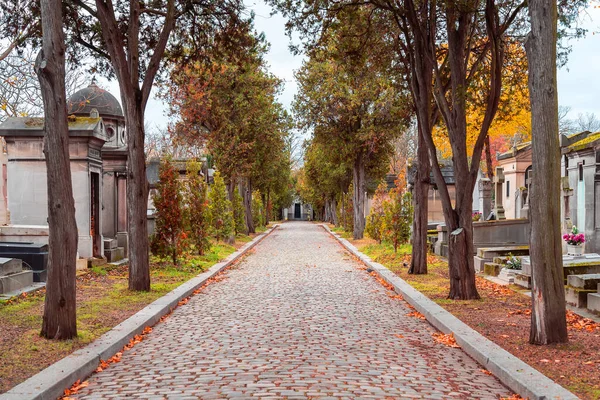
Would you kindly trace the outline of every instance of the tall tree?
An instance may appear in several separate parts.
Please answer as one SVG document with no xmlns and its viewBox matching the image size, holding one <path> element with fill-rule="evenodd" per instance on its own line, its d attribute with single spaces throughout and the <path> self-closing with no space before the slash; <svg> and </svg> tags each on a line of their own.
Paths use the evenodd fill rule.
<svg viewBox="0 0 600 400">
<path fill-rule="evenodd" d="M 311 50 L 309 59 L 296 74 L 300 88 L 294 104 L 295 111 L 303 128 L 308 130 L 320 125 L 329 126 L 327 132 L 332 134 L 332 145 L 342 147 L 352 166 L 353 178 L 353 214 L 354 222 L 353 237 L 358 239 L 363 237 L 365 226 L 365 206 L 368 177 L 366 173 L 369 166 L 377 164 L 386 166 L 391 150 L 392 139 L 401 133 L 403 125 L 407 123 L 410 112 L 401 82 L 391 72 L 393 61 L 389 57 L 388 41 L 391 34 L 385 30 L 389 27 L 382 22 L 372 10 L 363 8 L 346 8 L 337 13 L 330 30 L 324 33 L 318 46 Z M 315 135 L 322 131 L 314 129 Z"/>
<path fill-rule="evenodd" d="M 558 128 L 557 59 L 557 3 L 553 0 L 530 0 L 528 8 L 531 25 L 531 30 L 527 38 L 526 47 L 529 64 L 529 79 L 532 120 L 532 164 L 534 169 L 533 182 L 531 188 L 531 228 L 530 249 L 532 269 L 532 303 L 530 343 L 535 344 L 559 343 L 568 341 L 566 318 L 562 256 L 560 206 L 560 150 Z"/>
<path fill-rule="evenodd" d="M 289 156 L 286 152 L 286 139 L 290 126 L 289 117 L 281 105 L 275 99 L 281 87 L 281 81 L 267 71 L 264 59 L 268 46 L 263 37 L 252 32 L 251 20 L 247 24 L 239 25 L 228 38 L 216 38 L 211 48 L 206 50 L 194 63 L 180 63 L 172 74 L 173 85 L 169 86 L 165 96 L 171 105 L 171 113 L 178 117 L 171 128 L 176 141 L 191 144 L 203 144 L 214 157 L 217 168 L 228 183 L 228 195 L 232 198 L 234 186 L 241 182 L 247 232 L 255 232 L 252 216 L 252 192 L 256 185 L 270 196 L 274 184 L 283 169 L 290 170 Z M 237 45 L 231 46 L 233 40 Z"/>
<path fill-rule="evenodd" d="M 37 59 L 35 67 L 40 82 L 45 114 L 45 125 L 44 152 L 46 160 L 47 174 L 49 241 L 48 270 L 44 311 L 41 336 L 52 339 L 71 339 L 77 335 L 76 320 L 76 259 L 78 238 L 76 229 L 75 206 L 72 188 L 69 149 L 69 137 L 65 85 L 65 43 L 62 25 L 62 9 L 60 0 L 41 0 L 42 47 Z"/>
<path fill-rule="evenodd" d="M 210 37 L 223 26 L 223 21 L 238 18 L 242 7 L 240 0 L 170 0 L 146 3 L 140 1 L 116 2 L 109 0 L 95 0 L 93 4 L 83 0 L 71 0 L 63 2 L 67 11 L 65 23 L 69 29 L 69 38 L 77 52 L 73 52 L 71 57 L 76 60 L 83 51 L 93 55 L 98 69 L 116 77 L 119 83 L 128 137 L 128 164 L 127 209 L 129 242 L 129 289 L 134 290 L 150 290 L 150 284 L 146 212 L 148 189 L 145 171 L 144 142 L 144 112 L 163 59 L 167 50 L 171 58 L 186 58 L 205 46 Z"/>
</svg>

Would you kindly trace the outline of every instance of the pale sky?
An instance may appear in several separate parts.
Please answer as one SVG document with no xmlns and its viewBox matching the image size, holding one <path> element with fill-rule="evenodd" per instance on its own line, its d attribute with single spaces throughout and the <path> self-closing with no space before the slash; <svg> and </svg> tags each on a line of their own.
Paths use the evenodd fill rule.
<svg viewBox="0 0 600 400">
<path fill-rule="evenodd" d="M 593 112 L 600 117 L 600 9 L 591 8 L 583 24 L 589 31 L 585 38 L 571 41 L 572 49 L 567 65 L 558 71 L 558 89 L 560 105 L 572 107 L 568 118 L 575 119 L 579 113 Z M 301 66 L 303 57 L 292 55 L 289 50 L 289 39 L 285 33 L 285 19 L 280 15 L 270 16 L 271 8 L 261 0 L 245 0 L 246 5 L 256 13 L 255 29 L 260 32 L 264 32 L 271 47 L 266 57 L 271 71 L 277 76 L 285 81 L 285 86 L 279 100 L 289 110 L 298 86 L 293 75 L 295 70 Z M 146 110 L 146 119 L 149 124 L 164 128 L 168 125 L 167 107 L 159 100 L 151 97 Z M 117 82 L 105 82 L 100 83 L 118 98 L 119 94 Z"/>
</svg>

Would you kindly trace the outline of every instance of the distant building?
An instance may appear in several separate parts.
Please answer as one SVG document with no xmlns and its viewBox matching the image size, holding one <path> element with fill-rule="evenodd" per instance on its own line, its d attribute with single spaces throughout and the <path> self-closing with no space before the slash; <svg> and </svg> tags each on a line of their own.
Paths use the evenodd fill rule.
<svg viewBox="0 0 600 400">
<path fill-rule="evenodd" d="M 505 212 L 506 219 L 516 219 L 526 217 L 521 213 L 527 202 L 528 188 L 528 180 L 532 171 L 532 155 L 531 142 L 529 141 L 514 146 L 510 151 L 503 153 L 497 155 L 498 166 L 502 167 L 505 179 L 502 190 L 502 202 Z"/>
</svg>

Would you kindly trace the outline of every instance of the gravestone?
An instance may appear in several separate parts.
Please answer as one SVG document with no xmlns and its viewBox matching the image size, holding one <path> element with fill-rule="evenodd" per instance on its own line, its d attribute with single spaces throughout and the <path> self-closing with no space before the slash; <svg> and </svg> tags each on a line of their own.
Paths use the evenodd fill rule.
<svg viewBox="0 0 600 400">
<path fill-rule="evenodd" d="M 33 284 L 33 271 L 29 270 L 23 270 L 21 260 L 12 258 L 0 258 L 0 295 L 18 291 L 19 290 Z"/>
<path fill-rule="evenodd" d="M 502 202 L 502 197 L 503 199 L 502 192 L 503 184 L 505 180 L 504 172 L 502 167 L 496 167 L 494 179 L 495 187 L 495 202 L 494 215 L 497 220 L 501 220 L 505 219 L 505 213 Z"/>
<path fill-rule="evenodd" d="M 490 214 L 491 210 L 491 201 L 492 183 L 489 178 L 483 178 L 479 180 L 478 188 L 479 190 L 479 209 L 484 220 Z"/>
</svg>

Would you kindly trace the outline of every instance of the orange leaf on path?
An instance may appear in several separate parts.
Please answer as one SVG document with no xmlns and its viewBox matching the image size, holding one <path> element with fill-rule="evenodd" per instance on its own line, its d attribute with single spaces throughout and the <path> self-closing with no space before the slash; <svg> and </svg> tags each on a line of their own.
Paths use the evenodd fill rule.
<svg viewBox="0 0 600 400">
<path fill-rule="evenodd" d="M 457 348 L 461 348 L 460 347 L 456 342 L 455 337 L 454 339 L 453 333 L 448 334 L 438 333 L 433 333 L 434 340 L 449 347 Z"/>
</svg>

